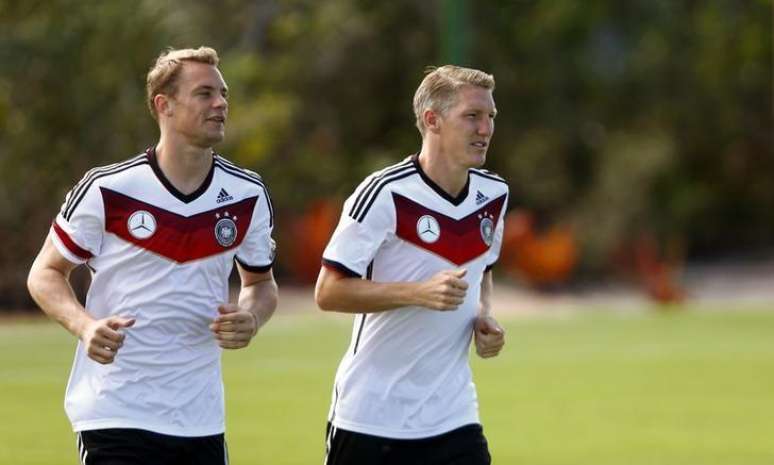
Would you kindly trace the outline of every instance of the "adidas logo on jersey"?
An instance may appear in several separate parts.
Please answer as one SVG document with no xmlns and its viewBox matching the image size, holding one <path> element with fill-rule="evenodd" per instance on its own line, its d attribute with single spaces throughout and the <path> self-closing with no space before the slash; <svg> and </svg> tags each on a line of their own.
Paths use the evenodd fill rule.
<svg viewBox="0 0 774 465">
<path fill-rule="evenodd" d="M 233 200 L 233 197 L 230 195 L 228 193 L 224 188 L 221 188 L 216 201 L 218 203 L 220 203 L 228 201 Z"/>
<path fill-rule="evenodd" d="M 479 205 L 483 203 L 488 200 L 489 200 L 489 197 L 488 197 L 479 191 L 477 191 L 476 196 L 476 205 Z"/>
</svg>

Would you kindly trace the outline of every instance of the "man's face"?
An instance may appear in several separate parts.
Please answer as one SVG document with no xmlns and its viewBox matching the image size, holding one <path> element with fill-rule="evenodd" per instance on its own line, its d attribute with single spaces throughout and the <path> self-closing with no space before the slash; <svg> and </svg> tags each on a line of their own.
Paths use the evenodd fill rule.
<svg viewBox="0 0 774 465">
<path fill-rule="evenodd" d="M 179 78 L 177 93 L 169 98 L 171 112 L 169 116 L 170 128 L 184 137 L 193 145 L 204 148 L 208 148 L 223 140 L 225 133 L 225 123 L 228 111 L 228 89 L 219 70 L 214 66 L 203 63 L 193 62 L 184 62 Z"/>
<path fill-rule="evenodd" d="M 471 85 L 465 85 L 458 90 L 456 104 L 439 117 L 439 133 L 442 149 L 452 161 L 465 168 L 476 168 L 481 166 L 485 163 L 487 150 L 494 131 L 494 120 L 497 112 L 491 90 Z"/>
</svg>

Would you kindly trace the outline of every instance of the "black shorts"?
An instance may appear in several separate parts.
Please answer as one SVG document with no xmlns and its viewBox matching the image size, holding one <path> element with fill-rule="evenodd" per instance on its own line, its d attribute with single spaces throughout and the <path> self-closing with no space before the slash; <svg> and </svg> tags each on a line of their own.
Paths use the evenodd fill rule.
<svg viewBox="0 0 774 465">
<path fill-rule="evenodd" d="M 84 465 L 228 465 L 227 448 L 223 434 L 199 437 L 183 437 L 166 435 L 139 429 L 111 428 L 112 429 L 91 430 L 75 433 L 80 463 Z"/>
<path fill-rule="evenodd" d="M 332 427 L 330 422 L 327 427 L 325 465 L 490 465 L 491 459 L 481 425 L 477 424 L 467 425 L 438 436 L 420 439 L 393 439 L 353 432 Z"/>
</svg>

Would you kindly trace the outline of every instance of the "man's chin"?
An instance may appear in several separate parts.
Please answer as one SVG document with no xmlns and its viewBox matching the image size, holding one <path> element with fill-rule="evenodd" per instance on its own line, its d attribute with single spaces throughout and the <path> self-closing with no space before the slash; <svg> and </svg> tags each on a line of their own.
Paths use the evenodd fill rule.
<svg viewBox="0 0 774 465">
<path fill-rule="evenodd" d="M 485 164 L 486 160 L 486 152 L 480 153 L 475 153 L 471 154 L 470 159 L 470 168 L 481 168 Z"/>
<path fill-rule="evenodd" d="M 210 148 L 224 140 L 224 133 L 216 133 L 214 134 L 209 134 L 203 137 L 197 141 L 197 145 L 203 148 Z"/>
</svg>

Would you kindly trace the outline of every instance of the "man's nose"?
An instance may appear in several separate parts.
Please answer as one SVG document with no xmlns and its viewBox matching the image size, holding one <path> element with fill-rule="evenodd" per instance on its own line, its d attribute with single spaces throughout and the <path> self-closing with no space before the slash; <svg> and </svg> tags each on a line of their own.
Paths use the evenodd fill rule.
<svg viewBox="0 0 774 465">
<path fill-rule="evenodd" d="M 225 108 L 228 106 L 228 102 L 226 98 L 222 95 L 218 95 L 216 98 L 214 105 L 217 108 Z"/>
<path fill-rule="evenodd" d="M 484 118 L 478 126 L 478 134 L 486 136 L 490 136 L 494 129 L 494 121 L 490 118 Z"/>
</svg>

